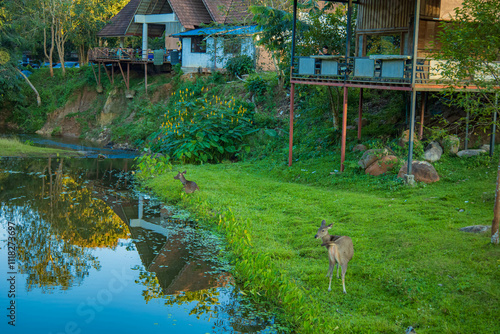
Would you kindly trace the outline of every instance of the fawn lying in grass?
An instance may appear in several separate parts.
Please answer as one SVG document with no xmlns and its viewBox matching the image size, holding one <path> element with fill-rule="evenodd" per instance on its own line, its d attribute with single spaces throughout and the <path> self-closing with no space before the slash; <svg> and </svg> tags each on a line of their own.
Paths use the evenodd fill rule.
<svg viewBox="0 0 500 334">
<path fill-rule="evenodd" d="M 346 293 L 345 284 L 345 274 L 347 270 L 348 262 L 353 258 L 353 244 L 350 237 L 346 236 L 329 235 L 328 230 L 334 225 L 332 224 L 326 226 L 326 221 L 323 220 L 315 238 L 322 240 L 322 246 L 326 246 L 329 257 L 329 269 L 326 277 L 330 277 L 328 291 L 331 291 L 331 283 L 335 264 L 337 264 L 337 278 L 339 278 L 338 268 L 339 264 L 342 270 L 342 278 L 343 292 Z"/>
</svg>

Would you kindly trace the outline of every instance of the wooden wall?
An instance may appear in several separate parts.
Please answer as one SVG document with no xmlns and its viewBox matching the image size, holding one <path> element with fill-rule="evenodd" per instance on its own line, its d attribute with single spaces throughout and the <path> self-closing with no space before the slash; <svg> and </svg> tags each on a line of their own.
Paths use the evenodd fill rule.
<svg viewBox="0 0 500 334">
<path fill-rule="evenodd" d="M 375 0 L 359 0 L 358 11 L 357 32 L 378 32 L 400 30 L 407 30 L 409 26 L 409 19 L 413 12 L 414 0 L 389 0 L 385 1 Z"/>
<path fill-rule="evenodd" d="M 366 35 L 379 34 L 401 34 L 401 43 L 402 45 L 401 54 L 410 54 L 413 42 L 413 21 L 415 0 L 359 0 L 358 15 L 358 20 L 356 30 L 356 48 L 358 56 L 365 56 L 366 46 Z M 434 47 L 439 48 L 439 45 L 434 45 L 435 36 L 439 33 L 439 25 L 449 17 L 449 13 L 455 8 L 461 6 L 463 0 L 421 0 L 421 15 L 418 46 L 418 56 L 425 56 L 429 48 Z"/>
</svg>

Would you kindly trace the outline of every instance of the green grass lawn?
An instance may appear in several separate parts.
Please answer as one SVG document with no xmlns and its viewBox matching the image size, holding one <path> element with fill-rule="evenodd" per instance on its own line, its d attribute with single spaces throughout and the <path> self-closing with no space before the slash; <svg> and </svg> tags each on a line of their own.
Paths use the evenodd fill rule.
<svg viewBox="0 0 500 334">
<path fill-rule="evenodd" d="M 186 178 L 197 182 L 201 190 L 191 195 L 183 194 L 180 182 L 173 179 L 177 169 L 150 179 L 144 183 L 166 201 L 186 207 L 198 217 L 203 224 L 224 226 L 229 246 L 236 256 L 236 276 L 249 296 L 263 296 L 285 312 L 286 317 L 297 333 L 404 333 L 407 326 L 414 326 L 418 333 L 500 333 L 500 247 L 490 244 L 490 235 L 469 234 L 459 231 L 461 227 L 478 224 L 491 225 L 493 211 L 498 155 L 491 160 L 486 157 L 461 159 L 448 157 L 434 165 L 442 178 L 438 183 L 407 187 L 393 175 L 372 178 L 351 167 L 342 174 L 332 174 L 338 155 L 295 163 L 290 169 L 283 161 L 266 160 L 253 162 L 179 167 L 187 170 Z M 320 241 L 313 238 L 323 219 L 334 225 L 329 233 L 350 236 L 354 244 L 354 255 L 346 275 L 346 296 L 342 292 L 342 282 L 334 278 L 331 292 L 327 292 L 328 280 L 325 276 L 328 268 L 327 252 Z"/>
<path fill-rule="evenodd" d="M 76 156 L 80 154 L 78 152 L 59 149 L 37 147 L 35 146 L 25 144 L 16 139 L 12 139 L 0 138 L 0 157 L 44 157 L 56 155 L 60 154 L 63 155 L 69 155 Z"/>
</svg>

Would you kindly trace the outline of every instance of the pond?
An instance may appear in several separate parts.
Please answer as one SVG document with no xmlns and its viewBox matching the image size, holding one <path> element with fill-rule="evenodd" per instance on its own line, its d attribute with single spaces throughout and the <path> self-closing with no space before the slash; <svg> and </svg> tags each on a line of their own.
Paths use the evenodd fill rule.
<svg viewBox="0 0 500 334">
<path fill-rule="evenodd" d="M 189 214 L 163 204 L 133 188 L 132 159 L 108 159 L 100 162 L 96 159 L 58 158 L 37 159 L 1 158 L 0 165 L 0 270 L 2 274 L 0 284 L 1 333 L 276 333 L 274 320 L 241 298 L 230 274 L 230 267 L 225 258 L 223 241 L 188 220 Z"/>
</svg>

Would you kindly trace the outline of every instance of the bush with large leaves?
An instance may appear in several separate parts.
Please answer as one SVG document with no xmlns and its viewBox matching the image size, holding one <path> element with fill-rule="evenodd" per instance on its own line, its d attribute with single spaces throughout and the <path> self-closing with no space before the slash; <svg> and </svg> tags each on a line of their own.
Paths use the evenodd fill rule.
<svg viewBox="0 0 500 334">
<path fill-rule="evenodd" d="M 172 97 L 171 107 L 165 113 L 161 129 L 150 137 L 153 144 L 152 149 L 168 155 L 185 163 L 221 162 L 226 159 L 234 159 L 244 150 L 248 152 L 250 148 L 244 141 L 245 137 L 257 130 L 253 125 L 253 112 L 246 103 L 239 101 L 234 98 L 224 99 L 217 96 L 208 96 L 208 92 L 202 88 L 201 97 L 195 98 L 200 95 L 187 88 L 175 92 Z"/>
</svg>

